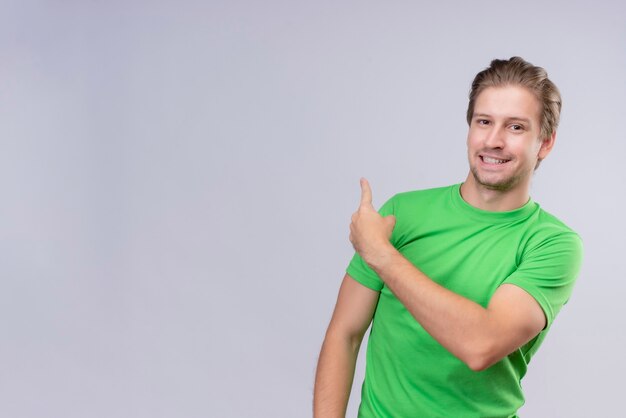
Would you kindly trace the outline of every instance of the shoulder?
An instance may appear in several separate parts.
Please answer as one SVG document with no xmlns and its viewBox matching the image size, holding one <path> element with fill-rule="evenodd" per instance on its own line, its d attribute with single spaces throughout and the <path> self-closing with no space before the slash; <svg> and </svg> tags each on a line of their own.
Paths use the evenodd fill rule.
<svg viewBox="0 0 626 418">
<path fill-rule="evenodd" d="M 387 201 L 381 208 L 380 212 L 384 215 L 394 215 L 401 218 L 405 217 L 414 218 L 414 214 L 419 213 L 423 217 L 429 213 L 441 211 L 442 209 L 450 207 L 450 203 L 454 194 L 458 194 L 459 184 L 448 186 L 402 192 L 396 194 Z"/>
<path fill-rule="evenodd" d="M 546 211 L 537 204 L 538 208 L 535 218 L 535 227 L 538 231 L 542 231 L 548 235 L 560 235 L 575 236 L 580 239 L 579 235 L 570 227 L 554 215 Z"/>
<path fill-rule="evenodd" d="M 569 251 L 576 253 L 580 256 L 582 253 L 582 240 L 579 234 L 558 218 L 537 205 L 538 209 L 532 218 L 532 222 L 528 230 L 529 248 L 530 251 L 536 250 Z"/>
<path fill-rule="evenodd" d="M 459 188 L 459 184 L 448 186 L 402 192 L 393 196 L 390 200 L 393 204 L 405 206 L 416 205 L 423 204 L 421 203 L 435 204 L 439 201 L 449 199 L 452 194 Z"/>
</svg>

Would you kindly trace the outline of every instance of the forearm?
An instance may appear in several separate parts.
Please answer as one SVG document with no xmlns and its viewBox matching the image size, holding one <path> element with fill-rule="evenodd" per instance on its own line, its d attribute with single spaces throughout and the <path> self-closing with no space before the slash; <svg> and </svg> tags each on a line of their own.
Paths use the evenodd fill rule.
<svg viewBox="0 0 626 418">
<path fill-rule="evenodd" d="M 490 314 L 488 309 L 437 284 L 390 246 L 384 251 L 379 252 L 380 256 L 371 265 L 388 287 L 413 316 L 431 336 L 470 367 L 479 370 L 494 362 L 491 357 L 501 331 L 499 324 Z"/>
<path fill-rule="evenodd" d="M 345 417 L 346 410 L 354 376 L 356 361 L 361 341 L 360 339 L 352 339 L 334 334 L 329 330 L 323 344 L 318 363 L 315 382 L 313 407 L 315 418 L 332 418 Z"/>
</svg>

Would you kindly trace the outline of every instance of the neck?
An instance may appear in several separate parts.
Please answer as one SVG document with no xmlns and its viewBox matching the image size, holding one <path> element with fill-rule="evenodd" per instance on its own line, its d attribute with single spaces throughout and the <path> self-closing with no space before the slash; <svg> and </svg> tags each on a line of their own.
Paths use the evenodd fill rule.
<svg viewBox="0 0 626 418">
<path fill-rule="evenodd" d="M 470 171 L 466 180 L 461 187 L 461 196 L 467 203 L 479 209 L 497 212 L 516 210 L 528 202 L 529 198 L 529 190 L 530 186 L 529 182 L 517 184 L 509 189 L 505 190 L 500 190 L 489 188 L 477 182 Z"/>
</svg>

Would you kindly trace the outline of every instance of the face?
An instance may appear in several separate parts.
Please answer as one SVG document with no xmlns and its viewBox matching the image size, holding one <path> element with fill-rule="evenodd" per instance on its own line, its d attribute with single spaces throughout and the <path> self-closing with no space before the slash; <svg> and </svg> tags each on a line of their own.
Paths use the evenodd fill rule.
<svg viewBox="0 0 626 418">
<path fill-rule="evenodd" d="M 529 187 L 532 174 L 539 160 L 545 158 L 551 149 L 555 135 L 545 140 L 540 140 L 541 103 L 527 88 L 519 86 L 506 86 L 504 87 L 490 87 L 481 92 L 476 100 L 467 140 L 469 165 L 473 179 L 478 186 L 493 190 L 506 191 L 522 187 Z"/>
</svg>

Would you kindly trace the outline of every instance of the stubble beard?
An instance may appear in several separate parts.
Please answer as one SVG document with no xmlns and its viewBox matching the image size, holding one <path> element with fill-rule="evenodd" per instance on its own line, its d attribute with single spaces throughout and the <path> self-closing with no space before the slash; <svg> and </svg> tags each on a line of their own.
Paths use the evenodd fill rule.
<svg viewBox="0 0 626 418">
<path fill-rule="evenodd" d="M 519 184 L 524 177 L 524 173 L 520 173 L 494 181 L 490 181 L 486 179 L 481 177 L 479 172 L 475 165 L 471 165 L 470 170 L 473 176 L 476 183 L 490 190 L 501 191 L 506 191 L 510 190 Z"/>
</svg>

